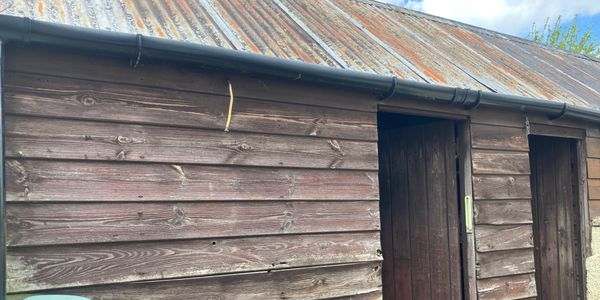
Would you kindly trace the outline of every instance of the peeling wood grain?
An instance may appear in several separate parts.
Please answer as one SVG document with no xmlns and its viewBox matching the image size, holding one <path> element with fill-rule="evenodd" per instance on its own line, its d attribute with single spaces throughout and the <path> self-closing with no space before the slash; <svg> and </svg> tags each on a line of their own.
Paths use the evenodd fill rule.
<svg viewBox="0 0 600 300">
<path fill-rule="evenodd" d="M 273 270 L 269 272 L 256 272 L 217 276 L 210 276 L 180 279 L 143 282 L 137 282 L 75 288 L 49 291 L 45 293 L 75 295 L 81 295 L 94 299 L 110 300 L 125 299 L 130 300 L 187 299 L 192 300 L 237 299 L 241 300 L 250 299 L 260 300 L 269 299 L 335 298 L 339 297 L 360 295 L 357 299 L 376 299 L 367 295 L 380 293 L 381 278 L 380 263 L 359 263 L 336 266 L 327 266 Z M 8 299 L 23 299 L 18 295 L 9 295 Z"/>
<path fill-rule="evenodd" d="M 7 73 L 5 92 L 6 112 L 30 115 L 125 122 L 198 128 L 224 129 L 229 98 L 225 96 L 168 90 L 148 87 L 130 86 L 119 84 L 37 75 L 14 73 Z M 303 105 L 255 100 L 243 98 L 237 96 L 232 116 L 231 131 L 271 133 L 306 136 L 316 136 L 374 141 L 377 137 L 376 128 L 376 113 L 371 113 Z"/>
<path fill-rule="evenodd" d="M 479 267 L 478 272 L 478 278 L 480 279 L 528 273 L 535 271 L 534 254 L 533 249 L 519 249 L 521 250 L 500 251 L 480 253 L 477 253 L 477 263 Z"/>
<path fill-rule="evenodd" d="M 13 203 L 7 206 L 7 246 L 18 246 L 89 243 L 120 241 L 131 241 L 202 238 L 327 232 L 362 231 L 380 230 L 378 201 L 274 201 L 244 202 L 209 202 L 115 203 L 108 205 L 101 203 Z"/>
<path fill-rule="evenodd" d="M 357 169 L 377 170 L 377 144 L 373 142 L 366 142 L 308 137 L 300 137 L 232 132 L 226 133 L 221 130 L 205 130 L 137 125 L 51 119 L 34 117 L 8 116 L 6 120 L 6 155 L 10 157 L 95 160 L 180 163 L 238 165 L 259 166 L 324 168 Z"/>
<path fill-rule="evenodd" d="M 490 125 L 472 124 L 471 128 L 472 140 L 472 148 L 479 149 L 515 150 L 526 151 L 528 150 L 528 142 L 526 133 L 524 128 L 502 127 Z"/>
<path fill-rule="evenodd" d="M 506 176 L 484 175 L 473 176 L 474 195 L 475 199 L 526 199 L 531 198 L 530 181 L 528 176 Z"/>
<path fill-rule="evenodd" d="M 476 246 L 477 252 L 486 252 L 504 250 L 527 248 L 533 248 L 533 232 L 532 225 L 527 224 L 525 225 L 479 225 L 475 227 Z"/>
<path fill-rule="evenodd" d="M 238 238 L 109 244 L 99 247 L 95 244 L 64 246 L 17 248 L 9 249 L 7 259 L 8 291 L 12 293 L 34 290 L 149 280 L 186 277 L 225 273 L 243 272 L 327 264 L 351 263 L 381 260 L 379 236 L 379 232 L 285 236 L 274 236 L 250 238 Z"/>
<path fill-rule="evenodd" d="M 373 95 L 357 93 L 353 91 L 313 84 L 302 84 L 283 79 L 267 79 L 252 77 L 242 74 L 228 74 L 212 70 L 207 70 L 183 63 L 165 62 L 146 60 L 141 68 L 131 68 L 129 59 L 115 58 L 106 56 L 41 46 L 31 46 L 26 49 L 9 47 L 6 54 L 12 58 L 7 60 L 6 67 L 8 74 L 12 71 L 43 74 L 105 82 L 125 83 L 132 85 L 148 86 L 183 91 L 190 91 L 223 95 L 228 95 L 226 77 L 231 80 L 236 96 L 241 97 L 289 102 L 294 103 L 309 104 L 376 112 L 377 98 Z M 45 53 L 41 57 L 38 53 Z"/>
<path fill-rule="evenodd" d="M 479 150 L 473 150 L 472 152 L 473 174 L 518 174 L 525 175 L 529 174 L 530 170 L 529 157 L 528 153 L 520 152 L 501 151 Z"/>
<path fill-rule="evenodd" d="M 378 176 L 376 172 L 359 171 L 297 169 L 288 169 L 185 165 L 180 166 L 185 175 L 183 178 L 178 170 L 169 165 L 157 164 L 110 163 L 100 162 L 73 162 L 30 160 L 8 160 L 6 164 L 7 200 L 12 201 L 18 200 L 103 201 L 132 200 L 309 200 L 315 199 L 330 200 L 377 200 L 379 195 L 378 186 Z"/>
<path fill-rule="evenodd" d="M 532 208 L 531 200 L 527 199 L 528 200 L 482 200 L 474 202 L 474 216 L 475 224 L 489 224 L 493 225 L 514 224 L 529 224 L 533 223 Z"/>
<path fill-rule="evenodd" d="M 527 274 L 479 280 L 477 286 L 479 295 L 479 299 L 484 300 L 518 299 L 536 296 L 535 273 Z"/>
</svg>

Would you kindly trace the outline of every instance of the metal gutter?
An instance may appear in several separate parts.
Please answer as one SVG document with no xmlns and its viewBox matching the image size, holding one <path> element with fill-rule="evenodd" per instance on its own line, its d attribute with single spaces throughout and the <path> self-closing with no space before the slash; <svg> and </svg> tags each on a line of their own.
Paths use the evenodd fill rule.
<svg viewBox="0 0 600 300">
<path fill-rule="evenodd" d="M 566 103 L 459 88 L 448 87 L 399 79 L 394 77 L 354 71 L 265 56 L 244 52 L 152 37 L 82 28 L 33 20 L 26 18 L 0 15 L 0 39 L 8 43 L 44 44 L 53 46 L 73 48 L 132 58 L 133 62 L 139 59 L 157 59 L 190 63 L 209 68 L 252 75 L 273 77 L 311 83 L 316 83 L 368 92 L 387 98 L 397 95 L 410 96 L 445 104 L 461 106 L 468 110 L 481 106 L 508 109 L 546 114 L 551 118 L 571 117 L 600 124 L 600 110 L 567 105 Z"/>
</svg>

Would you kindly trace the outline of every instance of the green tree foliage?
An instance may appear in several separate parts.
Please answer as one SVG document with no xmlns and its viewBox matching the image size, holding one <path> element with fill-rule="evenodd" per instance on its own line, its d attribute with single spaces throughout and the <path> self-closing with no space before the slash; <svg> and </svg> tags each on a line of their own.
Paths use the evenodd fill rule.
<svg viewBox="0 0 600 300">
<path fill-rule="evenodd" d="M 553 47 L 561 48 L 569 51 L 600 58 L 600 41 L 592 41 L 592 35 L 591 26 L 583 32 L 577 24 L 577 14 L 569 26 L 562 25 L 562 16 L 558 16 L 552 24 L 549 17 L 542 28 L 540 30 L 534 22 L 532 28 L 529 34 L 529 38 L 534 41 L 540 43 Z"/>
</svg>

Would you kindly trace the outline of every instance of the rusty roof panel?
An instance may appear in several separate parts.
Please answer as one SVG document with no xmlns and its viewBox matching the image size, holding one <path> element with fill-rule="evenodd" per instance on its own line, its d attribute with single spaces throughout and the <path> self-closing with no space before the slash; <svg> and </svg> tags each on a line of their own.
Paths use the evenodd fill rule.
<svg viewBox="0 0 600 300">
<path fill-rule="evenodd" d="M 265 55 L 298 60 L 311 63 L 340 67 L 342 66 L 304 30 L 283 10 L 278 6 L 276 2 L 268 1 L 238 0 L 227 0 L 223 1 L 210 1 L 210 3 L 233 31 L 240 37 L 247 46 L 249 51 Z"/>
<path fill-rule="evenodd" d="M 485 87 L 453 64 L 447 57 L 424 41 L 404 28 L 401 24 L 396 22 L 380 11 L 371 7 L 367 4 L 358 2 L 342 0 L 332 0 L 337 6 L 356 20 L 367 30 L 383 42 L 390 46 L 399 55 L 404 57 L 435 83 L 453 86 L 458 86 L 479 89 L 485 89 Z"/>
<path fill-rule="evenodd" d="M 404 79 L 458 87 L 464 87 L 566 102 L 590 108 L 600 108 L 600 60 L 593 59 L 540 45 L 515 37 L 369 0 L 192 0 L 0 0 L 0 13 L 28 17 L 39 20 L 89 28 L 140 34 L 213 46 L 358 71 L 397 76 Z"/>
<path fill-rule="evenodd" d="M 310 24 L 311 30 L 320 36 L 325 43 L 342 57 L 352 69 L 381 74 L 384 75 L 395 75 L 404 79 L 424 81 L 408 67 L 401 62 L 380 45 L 376 43 L 350 21 L 337 12 L 328 2 L 318 1 L 305 1 L 283 0 L 282 3 L 306 24 Z"/>
<path fill-rule="evenodd" d="M 413 32 L 418 35 L 444 54 L 451 58 L 453 62 L 490 89 L 499 93 L 508 94 L 517 94 L 527 96 L 536 96 L 536 94 L 527 86 L 517 80 L 509 74 L 497 69 L 488 58 L 482 56 L 472 50 L 459 40 L 452 38 L 437 27 L 435 22 L 429 21 L 421 17 L 411 15 L 395 11 L 388 11 L 387 14 L 393 17 Z"/>
<path fill-rule="evenodd" d="M 480 55 L 487 58 L 498 69 L 516 78 L 522 83 L 527 85 L 536 92 L 538 98 L 557 100 L 561 99 L 568 100 L 572 103 L 581 102 L 579 96 L 566 90 L 561 89 L 559 85 L 531 69 L 493 44 L 487 42 L 477 33 L 446 24 L 440 23 L 437 25 L 448 34 L 459 40 Z"/>
<path fill-rule="evenodd" d="M 599 108 L 598 104 L 591 104 L 595 101 L 600 103 L 599 94 L 574 78 L 565 73 L 566 69 L 562 69 L 558 68 L 551 63 L 544 60 L 542 57 L 547 56 L 544 49 L 537 47 L 528 47 L 521 43 L 516 43 L 502 38 L 489 36 L 481 36 L 487 41 L 493 41 L 493 44 L 521 62 L 521 63 L 557 84 L 562 89 L 577 95 L 580 101 L 571 103 L 574 104 L 588 107 Z M 568 101 L 568 99 L 561 99 L 561 101 Z"/>
</svg>

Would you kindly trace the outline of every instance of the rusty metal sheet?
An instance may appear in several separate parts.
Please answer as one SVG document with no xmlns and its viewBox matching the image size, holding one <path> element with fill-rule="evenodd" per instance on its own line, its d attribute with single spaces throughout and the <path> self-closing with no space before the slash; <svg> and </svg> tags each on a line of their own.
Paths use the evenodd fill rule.
<svg viewBox="0 0 600 300">
<path fill-rule="evenodd" d="M 537 94 L 536 98 L 566 101 L 572 103 L 581 102 L 582 99 L 577 95 L 567 90 L 562 89 L 559 84 L 550 80 L 539 73 L 529 68 L 518 60 L 491 43 L 485 41 L 478 33 L 462 29 L 462 28 L 442 23 L 436 25 L 448 34 L 459 40 L 474 51 L 490 60 L 490 63 L 500 70 L 507 73 L 516 78 L 523 84 L 530 86 Z"/>
<path fill-rule="evenodd" d="M 429 78 L 433 80 L 433 83 L 445 85 L 466 87 L 476 89 L 487 89 L 482 85 L 457 67 L 447 57 L 427 43 L 404 28 L 401 23 L 396 22 L 378 9 L 365 3 L 343 0 L 332 0 L 333 3 L 346 13 L 359 22 L 367 30 L 383 42 L 391 47 L 395 52 L 404 57 Z"/>
<path fill-rule="evenodd" d="M 3 0 L 5 8 L 0 13 L 28 17 L 38 20 L 77 26 L 98 29 L 128 33 L 138 33 L 151 36 L 191 42 L 226 48 L 234 48 L 232 43 L 215 24 L 207 12 L 195 1 L 178 0 L 160 1 L 130 0 L 85 0 L 80 1 L 66 0 L 37 0 L 33 1 L 19 0 Z"/>
<path fill-rule="evenodd" d="M 323 41 L 344 59 L 353 70 L 357 70 L 385 75 L 395 75 L 404 79 L 419 81 L 425 81 L 415 73 L 407 66 L 402 63 L 385 49 L 370 38 L 349 20 L 334 10 L 336 9 L 326 2 L 316 1 L 306 1 L 282 0 L 281 2 L 291 11 L 298 16 L 305 24 L 309 24 L 311 30 L 320 36 Z"/>
<path fill-rule="evenodd" d="M 384 75 L 394 75 L 404 79 L 458 87 L 464 87 L 566 102 L 590 108 L 600 108 L 600 61 L 538 45 L 532 42 L 452 21 L 369 0 L 192 0 L 0 0 L 0 14 L 30 17 L 39 20 L 83 27 L 152 36 L 250 52 L 265 55 Z"/>
<path fill-rule="evenodd" d="M 482 56 L 468 48 L 460 41 L 450 37 L 437 27 L 435 21 L 431 21 L 424 17 L 404 13 L 394 10 L 389 10 L 387 13 L 410 30 L 425 40 L 433 46 L 439 51 L 451 58 L 455 64 L 461 67 L 461 69 L 468 73 L 490 89 L 499 93 L 520 95 L 533 97 L 537 95 L 532 89 L 520 82 L 509 74 L 497 69 L 488 58 Z"/>
<path fill-rule="evenodd" d="M 588 87 L 584 85 L 576 79 L 571 77 L 562 70 L 556 67 L 550 62 L 544 60 L 544 54 L 541 47 L 528 47 L 527 44 L 514 42 L 507 39 L 496 37 L 489 35 L 481 35 L 487 42 L 491 42 L 496 46 L 517 59 L 524 65 L 552 81 L 557 83 L 560 88 L 564 90 L 569 91 L 578 96 L 581 102 L 571 104 L 594 108 L 598 108 L 596 104 L 592 104 L 594 100 L 598 102 L 599 95 Z M 564 98 L 560 101 L 566 101 Z"/>
<path fill-rule="evenodd" d="M 269 56 L 299 60 L 310 63 L 341 67 L 334 57 L 330 55 L 313 39 L 283 10 L 273 1 L 235 0 L 225 0 L 221 1 L 210 1 L 210 3 L 228 25 L 230 29 L 238 35 L 247 46 L 249 51 Z"/>
</svg>

